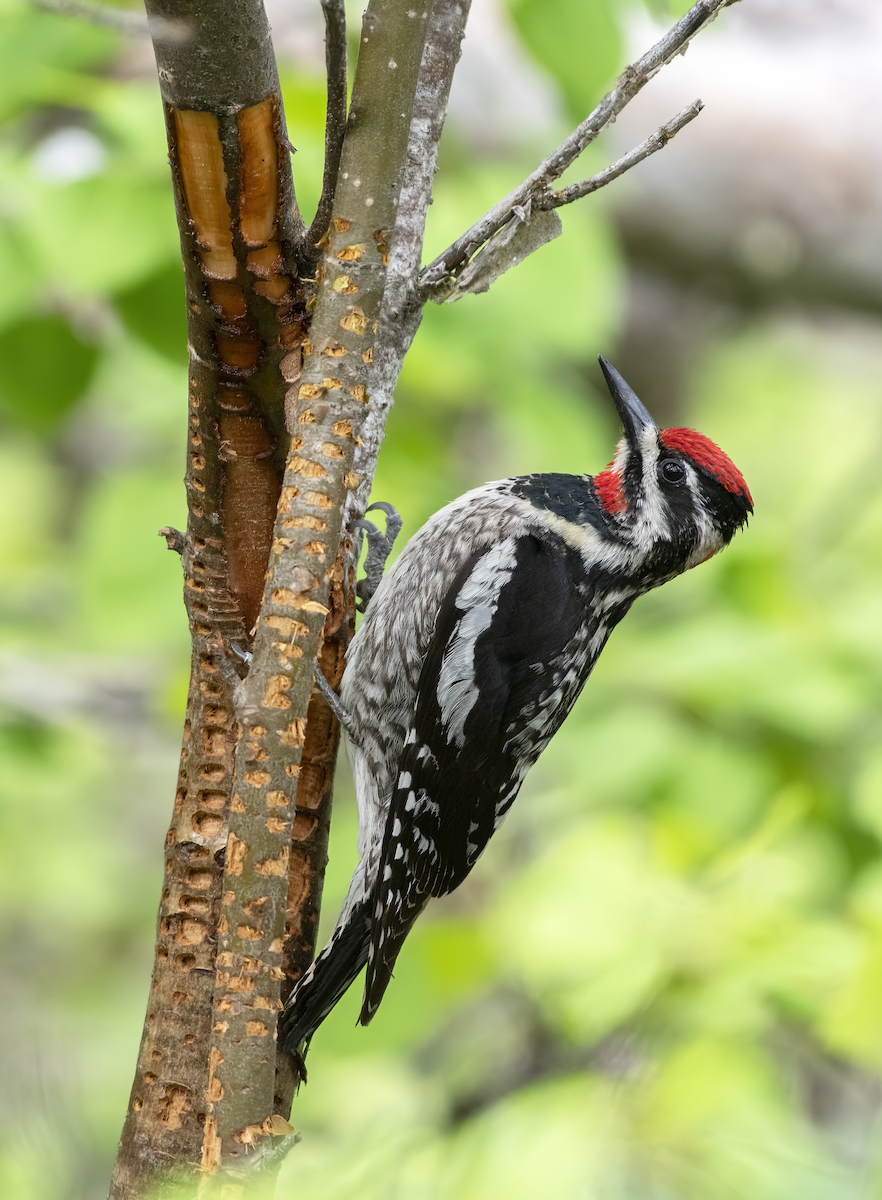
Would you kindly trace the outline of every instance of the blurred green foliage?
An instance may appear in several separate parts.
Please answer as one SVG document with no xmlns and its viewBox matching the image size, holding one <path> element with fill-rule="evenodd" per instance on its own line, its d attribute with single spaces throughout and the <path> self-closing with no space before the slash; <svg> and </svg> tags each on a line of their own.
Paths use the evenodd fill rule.
<svg viewBox="0 0 882 1200">
<path fill-rule="evenodd" d="M 538 63 L 554 76 L 574 122 L 579 122 L 594 107 L 609 81 L 621 68 L 622 42 L 618 21 L 622 8 L 613 0 L 595 0 L 591 4 L 580 0 L 555 0 L 554 15 L 550 20 L 547 0 L 511 0 L 509 11 L 522 40 Z M 566 39 L 560 35 L 566 29 Z"/>
<path fill-rule="evenodd" d="M 879 487 L 882 339 L 878 331 L 793 316 L 740 325 L 696 361 L 678 420 L 713 435 L 746 473 L 757 516 L 725 555 L 641 601 L 608 647 L 574 714 L 533 772 L 504 828 L 466 885 L 424 917 L 409 940 L 395 982 L 370 1030 L 355 1030 L 355 988 L 321 1029 L 293 1119 L 303 1134 L 280 1184 L 317 1200 L 597 1198 L 604 1200 L 850 1200 L 882 1192 L 874 1129 L 882 1064 L 882 716 L 882 492 Z M 183 525 L 185 354 L 181 280 L 158 95 L 134 50 L 106 31 L 5 0 L 0 5 L 0 166 L 0 817 L 3 990 L 0 1194 L 36 1200 L 103 1195 L 128 1094 L 146 997 L 166 822 L 171 806 L 189 655 L 177 564 L 155 532 L 163 524 Z M 603 201 L 565 213 L 565 234 L 483 296 L 428 312 L 400 384 L 374 491 L 400 508 L 409 534 L 441 503 L 483 479 L 529 470 L 593 470 L 609 459 L 617 431 L 593 359 L 616 344 L 625 278 Z M 541 67 L 556 74 L 565 106 L 580 116 L 621 64 L 620 6 L 512 0 L 512 19 Z M 437 181 L 426 253 L 437 250 L 534 164 L 534 147 L 477 157 L 451 126 Z M 320 177 L 323 107 L 321 77 L 283 71 L 300 201 L 309 213 Z M 325 905 L 329 928 L 354 864 L 356 820 L 350 786 L 341 770 Z"/>
</svg>

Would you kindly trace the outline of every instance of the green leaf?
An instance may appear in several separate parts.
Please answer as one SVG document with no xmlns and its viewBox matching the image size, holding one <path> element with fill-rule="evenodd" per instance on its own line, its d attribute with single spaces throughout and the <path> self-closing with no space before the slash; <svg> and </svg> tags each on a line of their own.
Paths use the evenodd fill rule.
<svg viewBox="0 0 882 1200">
<path fill-rule="evenodd" d="M 0 224 L 0 279 L 4 280 L 0 291 L 0 325 L 20 315 L 22 311 L 29 308 L 37 290 L 34 268 L 28 249 L 18 232 L 10 222 L 3 220 Z"/>
<path fill-rule="evenodd" d="M 168 185 L 121 174 L 103 174 L 61 186 L 34 189 L 28 211 L 21 216 L 22 225 L 47 276 L 67 290 L 94 295 L 127 286 L 156 272 L 163 264 L 179 260 L 178 240 Z"/>
<path fill-rule="evenodd" d="M 0 406 L 12 421 L 24 428 L 36 432 L 45 432 L 58 424 L 87 389 L 92 379 L 99 356 L 99 348 L 82 340 L 63 317 L 56 315 L 26 317 L 0 332 Z"/>
<path fill-rule="evenodd" d="M 553 5 L 544 0 L 512 0 L 511 14 L 525 45 L 535 58 L 557 80 L 572 115 L 582 120 L 593 108 L 606 90 L 621 60 L 622 46 L 614 15 L 614 5 L 607 0 L 557 0 Z"/>
<path fill-rule="evenodd" d="M 0 40 L 0 121 L 4 121 L 35 104 L 61 102 L 69 92 L 72 73 L 104 63 L 119 43 L 119 37 L 108 29 L 86 22 L 39 11 L 30 5 L 5 3 L 0 6 L 3 28 Z"/>
<path fill-rule="evenodd" d="M 115 306 L 128 330 L 160 354 L 179 364 L 186 365 L 187 328 L 186 324 L 184 283 L 180 265 L 171 263 L 142 282 L 117 294 L 115 298 Z"/>
</svg>

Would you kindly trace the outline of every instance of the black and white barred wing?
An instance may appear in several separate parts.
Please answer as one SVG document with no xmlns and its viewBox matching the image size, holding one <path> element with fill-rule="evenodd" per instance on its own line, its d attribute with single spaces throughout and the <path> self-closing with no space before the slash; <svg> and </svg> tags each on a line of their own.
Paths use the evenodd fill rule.
<svg viewBox="0 0 882 1200">
<path fill-rule="evenodd" d="M 559 538 L 527 535 L 507 538 L 472 556 L 460 572 L 441 609 L 421 673 L 415 717 L 405 743 L 387 820 L 379 870 L 372 898 L 372 931 L 361 1023 L 366 1024 L 378 1007 L 405 936 L 429 899 L 452 891 L 468 874 L 511 805 L 528 770 L 568 712 L 586 676 L 591 629 L 588 582 L 578 555 Z"/>
</svg>

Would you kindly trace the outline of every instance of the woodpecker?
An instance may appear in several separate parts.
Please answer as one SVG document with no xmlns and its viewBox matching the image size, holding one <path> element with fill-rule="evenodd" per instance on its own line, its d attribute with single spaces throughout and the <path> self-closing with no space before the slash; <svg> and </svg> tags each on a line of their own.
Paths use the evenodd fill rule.
<svg viewBox="0 0 882 1200">
<path fill-rule="evenodd" d="M 613 629 L 638 597 L 724 549 L 754 509 L 743 475 L 712 441 L 689 428 L 660 429 L 622 376 L 601 356 L 600 365 L 625 431 L 611 463 L 597 475 L 531 474 L 485 484 L 445 506 L 416 534 L 378 586 L 351 645 L 339 702 L 353 768 L 359 812 L 358 865 L 331 939 L 291 994 L 280 1017 L 280 1043 L 302 1065 L 312 1035 L 364 966 L 368 966 L 359 1023 L 366 1026 L 378 1009 L 405 938 L 429 900 L 450 893 L 465 879 L 508 812 L 526 775 L 567 716 Z"/>
</svg>

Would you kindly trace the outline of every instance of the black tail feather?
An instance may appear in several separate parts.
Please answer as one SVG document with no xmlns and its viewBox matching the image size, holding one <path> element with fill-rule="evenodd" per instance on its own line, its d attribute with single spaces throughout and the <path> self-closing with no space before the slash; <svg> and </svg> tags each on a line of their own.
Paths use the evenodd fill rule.
<svg viewBox="0 0 882 1200">
<path fill-rule="evenodd" d="M 362 1008 L 359 1017 L 359 1023 L 365 1027 L 375 1014 L 391 979 L 395 963 L 408 933 L 428 902 L 429 894 L 414 888 L 398 898 L 398 902 L 385 910 L 373 924 Z M 379 906 L 380 885 L 376 886 L 373 901 Z"/>
<path fill-rule="evenodd" d="M 367 899 L 354 906 L 346 924 L 336 931 L 304 977 L 295 988 L 279 1018 L 278 1037 L 282 1050 L 295 1056 L 301 1067 L 311 1038 L 366 963 L 370 938 L 370 905 Z"/>
</svg>

